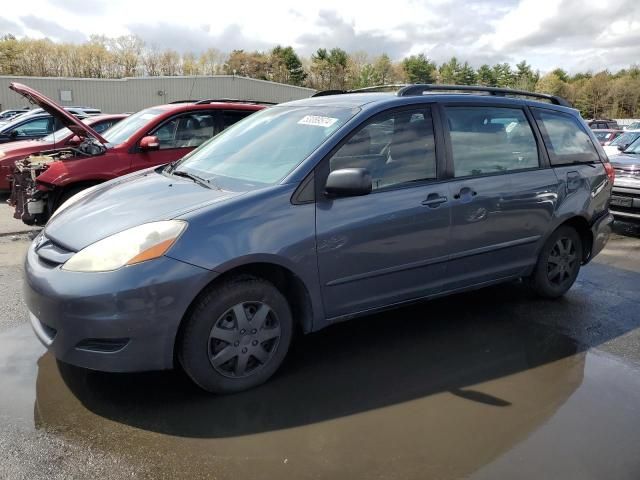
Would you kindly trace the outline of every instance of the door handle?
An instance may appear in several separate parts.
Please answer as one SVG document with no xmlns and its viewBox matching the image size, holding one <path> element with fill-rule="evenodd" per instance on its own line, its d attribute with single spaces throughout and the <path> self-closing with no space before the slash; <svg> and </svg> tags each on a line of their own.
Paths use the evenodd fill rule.
<svg viewBox="0 0 640 480">
<path fill-rule="evenodd" d="M 454 195 L 454 199 L 459 199 L 464 196 L 476 196 L 477 192 L 468 187 L 463 187 L 458 193 Z"/>
<path fill-rule="evenodd" d="M 446 196 L 442 196 L 437 193 L 432 193 L 427 196 L 427 197 L 421 204 L 425 206 L 429 206 L 431 208 L 435 208 L 439 206 L 440 204 L 444 203 L 448 200 Z"/>
</svg>

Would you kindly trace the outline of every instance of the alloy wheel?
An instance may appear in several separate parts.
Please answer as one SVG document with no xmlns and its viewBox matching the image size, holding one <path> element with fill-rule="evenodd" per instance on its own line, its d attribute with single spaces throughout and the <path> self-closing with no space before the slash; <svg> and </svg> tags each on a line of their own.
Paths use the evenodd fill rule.
<svg viewBox="0 0 640 480">
<path fill-rule="evenodd" d="M 578 261 L 575 244 L 572 239 L 565 237 L 561 237 L 556 241 L 549 254 L 547 262 L 547 277 L 550 283 L 559 287 L 571 279 L 575 271 L 576 265 Z"/>
</svg>

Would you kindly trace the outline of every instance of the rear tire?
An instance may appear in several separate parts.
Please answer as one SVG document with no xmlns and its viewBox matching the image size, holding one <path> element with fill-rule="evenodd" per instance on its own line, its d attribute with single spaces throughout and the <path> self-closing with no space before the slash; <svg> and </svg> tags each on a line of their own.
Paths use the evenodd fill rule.
<svg viewBox="0 0 640 480">
<path fill-rule="evenodd" d="M 199 300 L 186 320 L 179 346 L 179 360 L 185 372 L 200 387 L 212 393 L 224 394 L 238 392 L 262 384 L 274 374 L 283 362 L 291 343 L 293 322 L 289 304 L 277 288 L 267 281 L 254 277 L 244 276 L 227 281 L 208 290 Z"/>
<path fill-rule="evenodd" d="M 577 278 L 582 261 L 583 249 L 580 236 L 574 228 L 567 226 L 561 226 L 548 238 L 541 251 L 535 268 L 529 280 L 534 291 L 539 295 L 545 298 L 557 298 L 563 296 L 571 287 Z"/>
</svg>

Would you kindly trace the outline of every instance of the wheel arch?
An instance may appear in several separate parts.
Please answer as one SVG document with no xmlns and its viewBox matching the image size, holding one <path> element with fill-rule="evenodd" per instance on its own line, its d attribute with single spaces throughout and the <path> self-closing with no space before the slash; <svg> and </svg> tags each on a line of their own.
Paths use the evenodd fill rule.
<svg viewBox="0 0 640 480">
<path fill-rule="evenodd" d="M 68 192 L 75 189 L 86 189 L 104 182 L 106 180 L 98 179 L 87 179 L 58 186 L 54 186 L 53 195 L 49 195 L 48 205 L 51 213 L 60 205 L 60 199 Z"/>
<path fill-rule="evenodd" d="M 568 226 L 576 230 L 581 239 L 582 247 L 582 264 L 588 263 L 591 257 L 591 253 L 593 246 L 593 234 L 588 220 L 582 215 L 565 216 L 558 220 L 552 229 L 544 236 L 537 253 L 538 256 L 544 245 L 552 234 L 559 228 L 564 226 Z"/>
<path fill-rule="evenodd" d="M 576 230 L 581 239 L 582 247 L 582 264 L 586 264 L 590 260 L 593 243 L 593 234 L 587 220 L 581 216 L 574 216 L 561 223 L 556 229 L 562 226 L 569 226 Z"/>
<path fill-rule="evenodd" d="M 285 297 L 291 309 L 294 320 L 294 325 L 305 333 L 313 331 L 314 303 L 308 288 L 304 281 L 290 269 L 280 264 L 267 261 L 256 261 L 231 267 L 218 274 L 215 278 L 205 285 L 191 301 L 180 322 L 174 342 L 174 364 L 178 353 L 178 348 L 187 319 L 201 298 L 211 289 L 231 279 L 244 276 L 261 278 L 273 284 Z"/>
</svg>

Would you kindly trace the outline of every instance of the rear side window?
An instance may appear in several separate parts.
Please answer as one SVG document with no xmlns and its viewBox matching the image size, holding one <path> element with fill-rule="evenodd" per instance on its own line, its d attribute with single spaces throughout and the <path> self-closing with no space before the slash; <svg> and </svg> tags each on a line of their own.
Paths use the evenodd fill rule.
<svg viewBox="0 0 640 480">
<path fill-rule="evenodd" d="M 446 107 L 446 114 L 450 132 L 455 177 L 473 176 L 529 169 L 539 167 L 538 149 L 534 134 L 523 110 L 516 108 L 490 107 L 468 107 Z"/>
<path fill-rule="evenodd" d="M 541 109 L 533 108 L 534 115 L 542 133 L 552 165 L 563 165 L 575 163 L 587 163 L 599 161 L 597 152 L 590 138 L 582 128 L 578 120 L 570 115 Z"/>
</svg>

